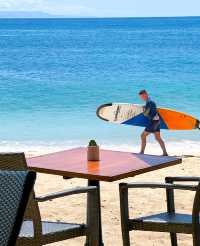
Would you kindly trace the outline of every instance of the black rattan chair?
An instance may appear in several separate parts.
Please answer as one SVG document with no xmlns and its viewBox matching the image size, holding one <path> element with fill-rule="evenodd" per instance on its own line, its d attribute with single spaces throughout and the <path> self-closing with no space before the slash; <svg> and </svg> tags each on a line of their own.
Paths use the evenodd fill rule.
<svg viewBox="0 0 200 246">
<path fill-rule="evenodd" d="M 194 177 L 166 177 L 166 183 L 131 183 L 127 184 L 125 183 L 121 183 L 119 188 L 120 192 L 121 223 L 123 242 L 123 246 L 130 246 L 130 241 L 129 232 L 133 230 L 145 231 L 166 232 L 170 233 L 171 241 L 171 246 L 177 246 L 177 240 L 176 233 L 192 234 L 193 238 L 193 246 L 200 246 L 200 224 L 199 220 L 200 204 L 200 178 Z M 166 189 L 167 199 L 167 212 L 146 216 L 135 218 L 129 218 L 128 190 L 133 188 L 149 188 L 153 189 L 158 188 L 162 188 Z M 174 190 L 183 190 L 196 191 L 195 196 L 193 204 L 193 209 L 191 214 L 181 214 L 175 212 L 174 195 Z M 181 182 L 187 182 L 189 181 L 194 182 L 198 182 L 198 184 L 196 185 L 174 184 L 174 182 Z"/>
<path fill-rule="evenodd" d="M 33 188 L 34 183 L 35 179 L 35 173 L 31 172 L 17 171 L 18 172 L 12 171 L 0 171 L 0 246 L 12 246 L 16 245 L 16 243 L 21 227 L 23 220 L 24 213 L 29 199 L 29 196 Z"/>
<path fill-rule="evenodd" d="M 69 190 L 62 191 L 45 195 L 44 196 L 36 197 L 34 191 L 32 191 L 25 214 L 23 223 L 17 243 L 18 246 L 37 246 L 44 245 L 72 238 L 83 236 L 87 236 L 87 246 L 98 246 L 99 220 L 98 193 L 96 187 L 89 186 L 81 188 L 80 187 Z M 51 221 L 41 220 L 41 217 L 39 208 L 38 203 L 43 202 L 49 201 L 67 196 L 84 193 L 88 194 L 87 218 L 87 222 L 84 224 L 79 224 L 56 221 Z M 27 170 L 27 166 L 25 157 L 23 153 L 0 153 L 0 169 L 7 170 Z"/>
</svg>

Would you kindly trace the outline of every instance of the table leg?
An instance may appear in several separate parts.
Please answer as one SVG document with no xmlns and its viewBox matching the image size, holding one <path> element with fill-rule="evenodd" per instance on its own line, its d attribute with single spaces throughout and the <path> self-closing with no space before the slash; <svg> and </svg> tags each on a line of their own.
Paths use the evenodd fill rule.
<svg viewBox="0 0 200 246">
<path fill-rule="evenodd" d="M 99 212 L 99 246 L 104 246 L 103 240 L 102 237 L 102 230 L 101 215 L 101 205 L 100 190 L 100 182 L 95 180 L 88 180 L 88 186 L 96 186 L 98 190 L 98 196 Z M 88 243 L 88 237 L 86 240 L 85 246 L 91 246 Z"/>
</svg>

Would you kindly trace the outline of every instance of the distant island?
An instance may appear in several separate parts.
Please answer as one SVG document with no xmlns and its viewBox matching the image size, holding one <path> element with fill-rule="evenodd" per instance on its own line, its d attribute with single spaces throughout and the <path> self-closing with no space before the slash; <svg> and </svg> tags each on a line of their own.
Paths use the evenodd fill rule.
<svg viewBox="0 0 200 246">
<path fill-rule="evenodd" d="M 113 16 L 107 17 L 109 16 L 103 16 L 77 15 L 72 15 L 68 14 L 64 15 L 54 14 L 49 13 L 40 11 L 2 11 L 1 9 L 0 14 L 0 19 L 6 18 L 10 19 L 11 18 L 15 19 L 16 18 L 39 18 L 180 18 L 191 17 L 195 18 L 200 16 L 160 16 L 157 16 L 135 16 Z"/>
<path fill-rule="evenodd" d="M 56 15 L 43 12 L 37 11 L 0 11 L 0 18 L 83 18 L 87 16 L 75 16 L 65 15 L 67 16 L 61 15 Z"/>
</svg>

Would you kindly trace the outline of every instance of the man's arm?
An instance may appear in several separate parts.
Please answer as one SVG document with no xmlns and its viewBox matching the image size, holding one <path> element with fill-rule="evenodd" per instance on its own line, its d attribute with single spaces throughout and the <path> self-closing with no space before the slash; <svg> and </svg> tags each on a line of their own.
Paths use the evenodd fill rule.
<svg viewBox="0 0 200 246">
<path fill-rule="evenodd" d="M 148 107 L 146 107 L 145 105 L 143 114 L 147 117 L 149 117 L 150 109 L 152 108 Z"/>
<path fill-rule="evenodd" d="M 153 119 L 157 113 L 157 111 L 156 104 L 153 102 L 151 101 L 147 103 L 144 110 L 143 114 L 150 120 L 154 120 Z"/>
<path fill-rule="evenodd" d="M 150 113 L 151 109 L 151 106 L 148 102 L 145 107 L 144 105 L 144 113 L 143 111 L 144 116 L 145 116 L 150 119 L 151 119 Z"/>
</svg>

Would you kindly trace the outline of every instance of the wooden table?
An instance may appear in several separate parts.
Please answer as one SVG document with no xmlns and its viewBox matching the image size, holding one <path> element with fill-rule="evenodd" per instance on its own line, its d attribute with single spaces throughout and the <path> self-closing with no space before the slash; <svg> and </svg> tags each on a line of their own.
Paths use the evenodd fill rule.
<svg viewBox="0 0 200 246">
<path fill-rule="evenodd" d="M 87 161 L 87 148 L 76 148 L 74 149 L 68 150 L 44 155 L 27 159 L 27 162 L 29 169 L 38 172 L 57 175 L 74 178 L 81 178 L 88 179 L 88 184 L 97 186 L 99 193 L 99 205 L 101 208 L 100 193 L 100 181 L 104 181 L 111 182 L 119 180 L 124 178 L 131 177 L 151 171 L 156 170 L 181 163 L 183 161 L 179 158 L 162 156 L 146 155 L 137 154 L 128 152 L 124 152 L 107 150 L 101 150 L 100 157 L 100 161 Z M 103 245 L 102 237 L 101 218 L 101 209 L 100 212 L 100 231 L 99 246 Z"/>
</svg>

